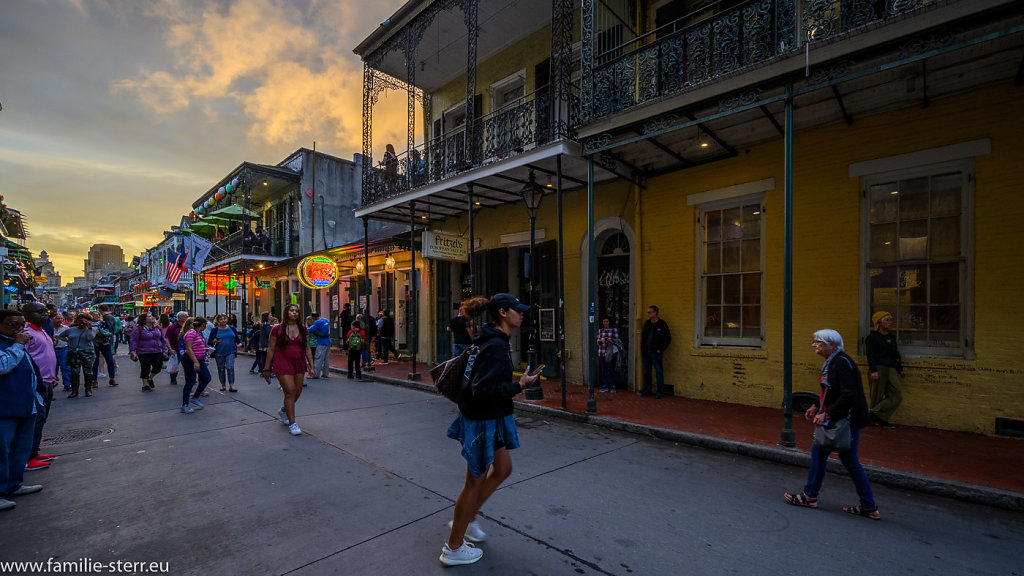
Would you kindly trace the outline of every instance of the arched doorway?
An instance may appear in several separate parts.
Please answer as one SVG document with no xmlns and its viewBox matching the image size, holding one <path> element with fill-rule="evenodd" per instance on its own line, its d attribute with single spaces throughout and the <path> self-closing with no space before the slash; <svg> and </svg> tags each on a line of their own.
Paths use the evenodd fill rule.
<svg viewBox="0 0 1024 576">
<path fill-rule="evenodd" d="M 637 311 L 638 283 L 635 279 L 638 264 L 635 234 L 627 222 L 621 218 L 611 217 L 598 220 L 594 223 L 596 271 L 596 292 L 595 329 L 600 326 L 600 318 L 606 316 L 611 317 L 628 352 L 622 359 L 618 389 L 635 390 L 635 360 L 637 353 Z M 591 335 L 588 320 L 589 313 L 585 292 L 581 301 L 581 333 L 590 335 L 580 342 L 583 353 L 582 380 L 587 385 L 589 376 L 586 358 L 596 358 L 596 333 Z M 582 258 L 580 268 L 581 278 L 587 278 L 591 273 L 586 258 Z M 588 239 L 585 234 L 581 239 L 580 254 L 588 253 Z"/>
<path fill-rule="evenodd" d="M 631 252 L 629 239 L 622 231 L 610 230 L 605 234 L 598 237 L 596 254 L 597 264 L 597 317 L 594 321 L 599 328 L 603 319 L 608 318 L 612 327 L 617 329 L 625 351 L 631 350 L 632 330 L 630 279 Z M 627 351 L 621 355 L 618 368 L 619 376 L 617 380 L 621 389 L 629 389 L 632 361 Z"/>
</svg>

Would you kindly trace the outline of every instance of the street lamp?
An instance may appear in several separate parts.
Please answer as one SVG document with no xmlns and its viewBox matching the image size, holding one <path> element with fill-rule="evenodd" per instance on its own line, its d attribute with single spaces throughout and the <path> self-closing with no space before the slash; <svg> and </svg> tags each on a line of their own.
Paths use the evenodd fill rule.
<svg viewBox="0 0 1024 576">
<path fill-rule="evenodd" d="M 534 370 L 540 365 L 538 345 L 539 339 L 538 305 L 536 301 L 535 288 L 536 269 L 535 260 L 535 227 L 536 215 L 544 196 L 544 189 L 538 186 L 535 179 L 534 171 L 530 169 L 528 183 L 523 187 L 520 193 L 529 215 L 530 231 L 530 239 L 529 260 L 527 268 L 528 280 L 528 295 L 532 313 L 533 314 L 528 342 L 528 349 L 527 353 L 529 367 Z M 535 385 L 525 390 L 525 400 L 543 400 L 543 390 L 538 379 Z"/>
</svg>

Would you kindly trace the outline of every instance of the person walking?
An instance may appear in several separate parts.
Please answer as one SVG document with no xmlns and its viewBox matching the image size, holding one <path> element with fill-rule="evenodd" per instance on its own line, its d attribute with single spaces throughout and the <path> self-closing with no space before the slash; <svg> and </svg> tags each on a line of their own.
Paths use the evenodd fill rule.
<svg viewBox="0 0 1024 576">
<path fill-rule="evenodd" d="M 355 370 L 355 378 L 362 379 L 361 360 L 363 348 L 367 345 L 366 334 L 362 329 L 361 323 L 357 320 L 352 325 L 344 340 L 346 346 L 348 359 L 347 370 L 347 379 L 353 379 L 353 366 Z"/>
<path fill-rule="evenodd" d="M 31 451 L 37 410 L 42 403 L 36 391 L 37 371 L 25 348 L 31 337 L 25 330 L 25 320 L 21 312 L 11 309 L 1 309 L 0 314 L 0 510 L 13 509 L 17 504 L 11 497 L 31 494 L 42 490 L 42 485 L 23 485 L 24 476 Z"/>
<path fill-rule="evenodd" d="M 611 322 L 609 318 L 602 318 L 602 326 L 597 332 L 598 356 L 600 364 L 601 392 L 615 392 L 617 387 L 618 367 L 618 362 L 621 352 L 621 342 L 619 334 L 616 328 L 611 327 Z"/>
<path fill-rule="evenodd" d="M 315 358 L 317 351 L 317 338 L 310 329 L 313 322 L 313 316 L 307 316 L 305 322 L 307 333 L 307 344 L 310 350 L 312 358 Z M 307 379 L 316 379 L 317 377 L 315 371 L 311 373 L 312 375 Z M 309 385 L 305 383 L 302 385 L 306 386 Z"/>
<path fill-rule="evenodd" d="M 452 336 L 452 357 L 457 357 L 472 344 L 472 321 L 468 316 L 464 308 L 460 305 L 458 314 L 450 319 L 447 330 Z"/>
<path fill-rule="evenodd" d="M 170 375 L 170 385 L 177 385 L 177 381 L 178 375 L 181 370 L 181 362 L 182 358 L 179 352 L 180 348 L 180 339 L 183 334 L 182 330 L 188 317 L 188 313 L 184 311 L 179 311 L 175 317 L 175 321 L 168 326 L 164 333 L 164 337 L 169 351 L 168 364 L 168 371 Z"/>
<path fill-rule="evenodd" d="M 296 436 L 302 433 L 295 419 L 295 405 L 302 392 L 304 375 L 308 371 L 312 376 L 313 360 L 308 344 L 306 330 L 301 320 L 299 308 L 296 304 L 289 304 L 284 308 L 283 321 L 271 330 L 266 363 L 263 369 L 263 373 L 268 382 L 271 371 L 276 374 L 284 394 L 284 403 L 278 414 L 283 424 L 289 427 L 290 433 Z"/>
<path fill-rule="evenodd" d="M 312 317 L 313 321 L 310 330 L 312 336 L 315 340 L 313 372 L 315 378 L 329 379 L 329 358 L 332 341 L 330 335 L 330 321 L 320 316 L 318 312 L 313 312 Z"/>
<path fill-rule="evenodd" d="M 386 365 L 389 364 L 388 357 L 389 351 L 393 353 L 396 361 L 399 361 L 399 355 L 394 345 L 395 335 L 396 335 L 394 318 L 389 310 L 381 310 L 382 317 L 380 323 L 380 336 L 379 340 L 381 349 L 377 352 L 382 359 L 382 364 Z"/>
<path fill-rule="evenodd" d="M 239 335 L 234 325 L 229 324 L 229 317 L 225 314 L 218 314 L 215 318 L 216 325 L 210 334 L 208 343 L 214 350 L 213 355 L 216 362 L 218 376 L 220 383 L 220 390 L 225 392 L 227 384 L 229 392 L 237 392 L 235 385 L 235 361 L 238 347 L 240 343 Z"/>
<path fill-rule="evenodd" d="M 106 365 L 109 386 L 117 386 L 116 377 L 117 366 L 113 356 L 113 343 L 115 331 L 115 319 L 109 312 L 109 306 L 101 304 L 99 312 L 94 313 L 93 317 L 97 330 L 94 342 L 95 348 L 95 357 L 93 369 L 94 388 L 99 377 L 100 371 L 100 357 L 105 361 Z"/>
<path fill-rule="evenodd" d="M 902 402 L 901 379 L 905 376 L 897 343 L 896 335 L 891 332 L 893 318 L 889 312 L 879 311 L 872 315 L 872 323 L 875 328 L 867 337 L 865 341 L 866 354 L 869 367 L 870 418 L 883 427 L 894 428 L 891 422 L 892 417 Z"/>
<path fill-rule="evenodd" d="M 76 315 L 74 325 L 59 337 L 68 343 L 68 362 L 72 386 L 71 393 L 67 398 L 78 398 L 80 385 L 84 383 L 84 395 L 88 397 L 92 396 L 92 390 L 95 386 L 95 373 L 93 369 L 96 351 L 95 344 L 95 329 L 90 315 L 86 313 Z"/>
<path fill-rule="evenodd" d="M 639 393 L 643 396 L 652 396 L 652 385 L 651 370 L 655 372 L 657 386 L 656 399 L 663 398 L 664 390 L 663 353 L 671 343 L 671 335 L 667 323 L 659 318 L 659 307 L 652 305 L 647 308 L 648 319 L 643 326 L 641 340 L 643 388 Z"/>
<path fill-rule="evenodd" d="M 270 315 L 268 311 L 261 314 L 261 323 L 256 326 L 257 336 L 255 347 L 256 349 L 256 357 L 253 364 L 250 368 L 249 373 L 254 374 L 264 366 L 265 362 L 266 354 L 269 344 L 270 322 L 269 324 Z"/>
<path fill-rule="evenodd" d="M 462 443 L 461 455 L 468 462 L 464 485 L 456 501 L 449 537 L 442 547 L 440 562 L 447 566 L 475 563 L 482 557 L 484 551 L 472 545 L 483 541 L 486 537 L 475 517 L 482 506 L 513 470 L 509 451 L 519 447 L 514 415 L 513 398 L 536 381 L 541 371 L 522 375 L 517 382 L 513 380 L 513 364 L 510 352 L 510 334 L 522 324 L 523 313 L 530 308 L 510 294 L 500 293 L 488 299 L 480 297 L 468 300 L 462 304 L 470 318 L 476 317 L 486 309 L 493 322 L 482 327 L 477 344 L 480 348 L 472 370 L 470 386 L 462 390 L 458 398 L 459 413 L 449 428 L 447 436 Z"/>
<path fill-rule="evenodd" d="M 49 311 L 43 303 L 31 302 L 22 306 L 22 313 L 25 320 L 25 331 L 32 337 L 24 346 L 37 370 L 36 391 L 43 402 L 37 406 L 33 438 L 27 469 L 34 470 L 47 467 L 54 454 L 39 454 L 43 431 L 53 401 L 53 389 L 57 383 L 57 360 L 53 340 L 42 327 L 50 321 Z"/>
<path fill-rule="evenodd" d="M 200 410 L 205 407 L 199 399 L 212 378 L 207 365 L 207 354 L 206 341 L 201 334 L 207 323 L 204 317 L 197 317 L 187 320 L 183 328 L 185 333 L 181 340 L 182 367 L 185 372 L 185 384 L 183 388 L 181 412 L 187 414 L 192 414 L 196 410 Z"/>
<path fill-rule="evenodd" d="M 53 319 L 55 351 L 58 366 L 65 391 L 70 393 L 71 389 L 71 380 L 70 369 L 68 363 L 68 343 L 59 337 L 69 329 L 69 325 L 65 321 L 63 313 L 57 312 Z"/>
<path fill-rule="evenodd" d="M 138 316 L 135 329 L 129 334 L 129 347 L 131 361 L 140 363 L 140 378 L 142 382 L 141 391 L 150 392 L 155 388 L 154 377 L 161 371 L 164 353 L 167 349 L 167 344 L 165 336 L 152 313 L 145 312 Z"/>
<path fill-rule="evenodd" d="M 859 505 L 841 508 L 848 513 L 876 520 L 881 518 L 868 478 L 858 458 L 859 441 L 862 429 L 870 424 L 870 417 L 861 381 L 861 374 L 855 363 L 845 352 L 841 335 L 836 330 L 824 329 L 814 333 L 812 346 L 817 354 L 825 359 L 821 372 L 821 392 L 818 401 L 805 411 L 805 419 L 810 420 L 817 426 L 834 425 L 844 419 L 849 419 L 850 437 L 850 448 L 838 450 L 839 458 L 853 482 L 860 500 Z M 815 442 L 811 448 L 811 461 L 807 481 L 801 493 L 784 493 L 784 498 L 792 505 L 811 508 L 818 508 L 818 497 L 826 474 L 828 461 L 832 448 L 821 447 Z"/>
<path fill-rule="evenodd" d="M 371 351 L 371 346 L 374 342 L 379 349 L 379 340 L 377 340 L 378 330 L 376 321 L 374 321 L 367 308 L 362 315 L 359 316 L 360 322 L 367 336 L 367 340 L 363 348 L 363 352 L 362 356 L 364 369 L 371 367 L 375 361 Z"/>
</svg>

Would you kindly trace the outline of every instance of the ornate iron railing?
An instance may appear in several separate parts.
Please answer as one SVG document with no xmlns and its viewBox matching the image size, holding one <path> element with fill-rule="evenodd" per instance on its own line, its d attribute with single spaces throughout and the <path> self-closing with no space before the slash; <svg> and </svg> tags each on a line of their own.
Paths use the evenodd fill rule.
<svg viewBox="0 0 1024 576">
<path fill-rule="evenodd" d="M 285 244 L 282 238 L 268 237 L 262 241 L 255 236 L 248 238 L 244 237 L 242 230 L 238 230 L 219 240 L 214 240 L 214 246 L 207 257 L 206 264 L 213 264 L 239 255 L 252 256 L 263 256 L 290 257 L 294 255 L 285 249 Z"/>
<path fill-rule="evenodd" d="M 906 14 L 939 0 L 751 0 L 736 6 L 720 1 L 665 26 L 598 54 L 584 49 L 584 57 L 592 53 L 592 62 L 583 62 L 583 87 L 581 98 L 583 122 L 590 121 L 770 59 L 795 49 L 803 43 L 820 41 L 871 23 Z M 584 43 L 593 42 L 596 30 L 587 30 L 587 22 L 593 27 L 593 12 L 600 3 L 595 0 L 586 0 L 584 4 Z"/>
<path fill-rule="evenodd" d="M 473 124 L 472 135 L 467 133 L 465 126 L 459 127 L 399 155 L 396 162 L 389 164 L 382 162 L 375 163 L 364 183 L 362 202 L 364 206 L 379 202 L 424 185 L 442 181 L 468 169 L 504 160 L 566 135 L 567 118 L 554 118 L 549 87 L 545 86 L 510 103 L 502 108 L 477 119 Z M 574 103 L 577 99 L 573 94 L 569 101 Z"/>
</svg>

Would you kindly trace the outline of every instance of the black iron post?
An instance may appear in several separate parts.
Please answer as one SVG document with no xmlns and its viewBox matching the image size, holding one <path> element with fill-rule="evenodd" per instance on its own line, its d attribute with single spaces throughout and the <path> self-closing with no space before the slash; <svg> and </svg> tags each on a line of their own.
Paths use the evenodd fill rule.
<svg viewBox="0 0 1024 576">
<path fill-rule="evenodd" d="M 596 302 L 596 288 L 595 284 L 596 270 L 594 227 L 594 156 L 588 156 L 588 173 L 587 204 L 588 222 L 587 243 L 588 247 L 587 258 L 587 265 L 588 287 L 587 291 L 588 313 L 588 329 L 585 338 L 591 339 L 596 332 L 595 326 Z M 586 362 L 588 370 L 588 395 L 586 413 L 596 413 L 596 403 L 595 392 L 597 373 L 597 360 L 596 351 L 587 355 Z M 582 347 L 585 350 L 590 350 L 593 344 Z"/>
<path fill-rule="evenodd" d="M 792 251 L 793 225 L 792 212 L 793 176 L 792 172 L 793 138 L 793 107 L 792 84 L 788 84 L 785 114 L 784 157 L 784 193 L 785 197 L 784 240 L 784 308 L 783 329 L 784 363 L 783 390 L 784 425 L 780 435 L 780 445 L 787 447 L 796 447 L 795 433 L 792 427 L 792 284 L 793 266 Z"/>
<path fill-rule="evenodd" d="M 363 217 L 364 233 L 364 268 L 359 294 L 363 294 L 365 288 L 366 302 L 366 308 L 362 309 L 357 298 L 357 303 L 356 308 L 363 313 L 365 322 L 369 322 L 373 321 L 370 315 L 369 306 L 371 290 L 369 276 L 370 271 L 369 264 L 368 218 Z M 371 364 L 364 368 L 363 372 L 372 372 L 376 369 Z M 369 346 L 369 341 L 364 345 Z M 368 329 L 364 325 L 364 330 Z M 371 355 L 371 362 L 373 360 Z"/>
<path fill-rule="evenodd" d="M 535 249 L 536 232 L 535 230 L 536 214 L 543 196 L 542 192 L 537 187 L 532 169 L 529 173 L 529 181 L 527 185 L 522 191 L 523 199 L 529 213 L 530 235 L 529 261 L 527 266 L 528 282 L 528 296 L 532 314 L 527 353 L 528 361 L 528 369 L 535 371 L 540 364 L 538 346 L 539 342 L 539 306 L 536 298 L 535 283 L 536 278 Z M 525 390 L 525 400 L 543 400 L 543 390 L 538 379 L 536 384 Z"/>
<path fill-rule="evenodd" d="M 417 316 L 418 308 L 417 274 L 416 265 L 416 253 L 415 236 L 416 232 L 415 211 L 415 202 L 410 202 L 410 242 L 411 264 L 409 285 L 410 291 L 409 320 L 411 324 L 411 331 L 412 335 L 409 344 L 412 360 L 412 371 L 407 375 L 407 379 L 411 381 L 416 381 L 420 379 L 420 374 L 416 372 L 417 362 L 418 334 Z"/>
</svg>

